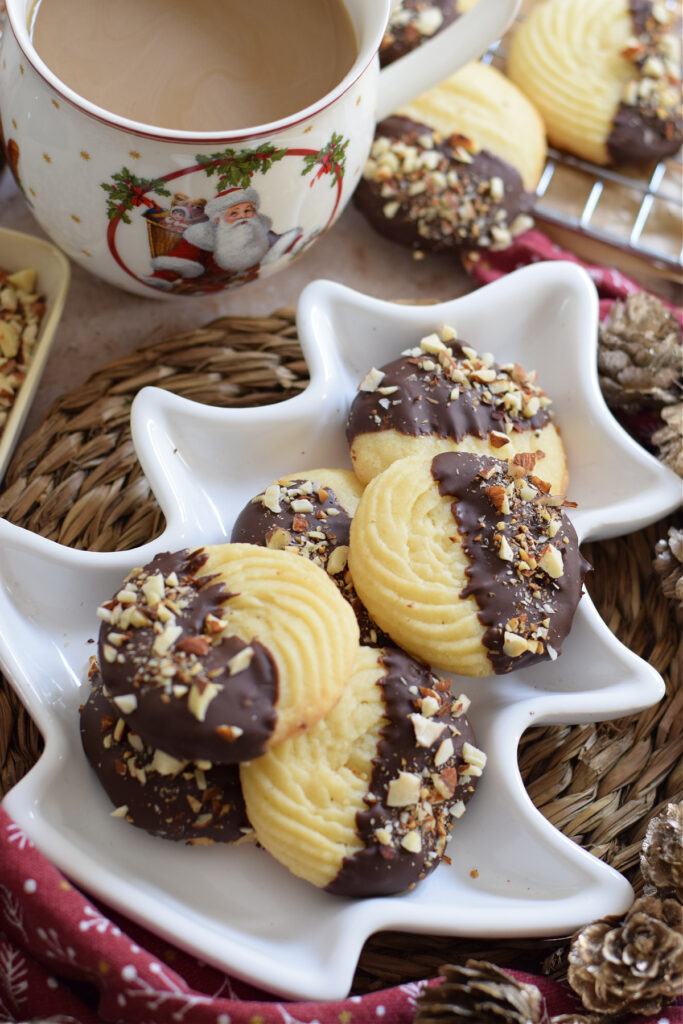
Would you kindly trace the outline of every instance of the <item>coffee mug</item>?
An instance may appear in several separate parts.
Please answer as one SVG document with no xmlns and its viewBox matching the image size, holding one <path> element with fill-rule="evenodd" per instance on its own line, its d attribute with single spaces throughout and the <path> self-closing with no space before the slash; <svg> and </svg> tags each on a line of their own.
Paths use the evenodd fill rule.
<svg viewBox="0 0 683 1024">
<path fill-rule="evenodd" d="M 391 12 L 392 0 L 344 0 L 358 40 L 357 56 L 346 76 L 327 94 L 293 116 L 245 130 L 222 132 L 178 131 L 146 125 L 108 111 L 82 98 L 57 78 L 34 49 L 28 25 L 35 0 L 6 0 L 7 18 L 0 50 L 0 113 L 4 151 L 17 181 L 40 226 L 71 259 L 107 282 L 141 296 L 204 295 L 238 287 L 287 265 L 333 225 L 355 190 L 371 146 L 376 123 L 481 54 L 502 35 L 516 14 L 520 0 L 481 0 L 446 29 L 380 72 L 377 53 Z"/>
</svg>

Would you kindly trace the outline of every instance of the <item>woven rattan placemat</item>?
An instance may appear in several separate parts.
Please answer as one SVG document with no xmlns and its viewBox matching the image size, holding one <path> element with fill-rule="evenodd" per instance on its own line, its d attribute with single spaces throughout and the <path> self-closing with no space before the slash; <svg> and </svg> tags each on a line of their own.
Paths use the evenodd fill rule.
<svg viewBox="0 0 683 1024">
<path fill-rule="evenodd" d="M 53 405 L 39 428 L 17 450 L 0 492 L 0 517 L 69 546 L 93 550 L 123 550 L 143 544 L 162 533 L 163 518 L 136 459 L 129 430 L 129 408 L 138 389 L 151 384 L 214 406 L 241 407 L 278 402 L 305 388 L 308 378 L 291 309 L 260 318 L 224 317 L 198 329 L 173 335 L 107 364 Z M 654 666 L 666 681 L 666 696 L 658 705 L 640 714 L 600 724 L 531 728 L 523 735 L 518 756 L 524 781 L 536 806 L 560 831 L 626 875 L 639 893 L 642 887 L 639 869 L 640 845 L 648 820 L 683 791 L 683 737 L 676 725 L 683 720 L 683 645 L 672 612 L 652 567 L 656 542 L 667 535 L 668 521 L 625 537 L 583 547 L 594 568 L 586 585 L 601 615 L 623 643 Z M 565 944 L 559 939 L 493 942 L 388 933 L 373 936 L 364 948 L 352 992 L 356 993 L 437 974 L 440 964 L 479 957 L 507 966 L 563 977 Z M 8 683 L 0 675 L 0 797 L 33 766 L 41 751 L 40 735 Z"/>
</svg>

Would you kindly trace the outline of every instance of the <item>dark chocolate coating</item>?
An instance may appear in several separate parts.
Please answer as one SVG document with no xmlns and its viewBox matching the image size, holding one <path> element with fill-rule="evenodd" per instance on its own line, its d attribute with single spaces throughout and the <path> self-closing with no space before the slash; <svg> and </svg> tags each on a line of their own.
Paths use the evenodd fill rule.
<svg viewBox="0 0 683 1024">
<path fill-rule="evenodd" d="M 279 528 L 288 534 L 287 546 L 326 569 L 332 552 L 339 546 L 348 546 L 351 517 L 330 487 L 323 487 L 324 494 L 315 490 L 306 494 L 314 509 L 310 512 L 295 513 L 283 492 L 280 513 L 275 513 L 258 500 L 250 501 L 237 516 L 231 536 L 231 541 L 267 546 L 273 530 Z M 360 628 L 360 642 L 366 646 L 383 646 L 391 641 L 375 624 L 356 593 L 348 568 L 330 575 L 344 597 L 352 606 Z M 286 482 L 282 487 L 296 490 L 297 486 L 305 482 L 303 478 Z"/>
<path fill-rule="evenodd" d="M 607 147 L 611 162 L 622 164 L 640 164 L 661 159 L 677 153 L 683 141 L 683 120 L 680 116 L 664 119 L 651 112 L 634 105 L 620 103 L 607 140 Z"/>
<path fill-rule="evenodd" d="M 610 161 L 617 164 L 640 164 L 659 160 L 677 153 L 683 142 L 683 110 L 680 98 L 680 69 L 678 69 L 678 102 L 675 107 L 664 110 L 659 109 L 658 101 L 645 97 L 640 104 L 621 102 L 616 112 L 606 144 Z M 671 29 L 662 26 L 654 16 L 652 0 L 628 0 L 634 36 L 643 47 L 640 57 L 634 59 L 634 63 L 642 68 L 648 56 L 661 56 L 660 39 L 662 32 L 667 33 Z"/>
<path fill-rule="evenodd" d="M 356 817 L 358 834 L 365 844 L 363 849 L 344 859 L 338 875 L 325 889 L 333 894 L 356 897 L 370 897 L 394 894 L 411 888 L 435 869 L 442 859 L 454 820 L 449 808 L 459 801 L 466 803 L 472 795 L 477 781 L 477 776 L 456 777 L 466 763 L 461 751 L 466 742 L 475 745 L 472 727 L 466 714 L 455 715 L 448 712 L 452 702 L 448 681 L 442 682 L 427 668 L 395 648 L 385 648 L 382 657 L 387 673 L 378 681 L 385 703 L 387 723 L 380 731 L 373 771 L 365 801 L 368 808 L 358 812 Z M 428 802 L 427 822 L 419 829 L 423 846 L 419 853 L 413 853 L 401 846 L 399 837 L 415 824 L 409 820 L 415 813 L 414 808 L 387 806 L 389 782 L 397 777 L 399 771 L 419 774 L 433 801 Z M 454 747 L 452 756 L 440 767 L 434 766 L 434 756 L 442 738 L 429 747 L 417 745 L 413 721 L 409 716 L 420 711 L 420 699 L 428 691 L 435 691 L 443 702 L 437 718 L 446 726 L 443 737 L 450 737 Z M 435 790 L 431 778 L 431 773 L 439 773 L 444 779 L 451 777 L 454 785 L 451 795 L 446 798 Z M 380 843 L 376 836 L 377 829 L 389 829 L 396 840 L 389 844 Z"/>
<path fill-rule="evenodd" d="M 532 417 L 510 413 L 494 395 L 489 400 L 484 394 L 487 386 L 477 384 L 460 390 L 456 401 L 452 397 L 454 382 L 445 374 L 422 369 L 420 364 L 430 359 L 426 353 L 419 357 L 403 356 L 381 367 L 384 377 L 381 382 L 382 387 L 398 387 L 397 391 L 387 397 L 384 405 L 379 405 L 383 395 L 376 391 L 358 391 L 352 402 L 346 425 L 347 438 L 350 444 L 359 435 L 393 429 L 407 436 L 433 435 L 459 442 L 466 436 L 485 438 L 493 431 L 504 433 L 506 421 L 511 423 L 515 431 L 532 431 L 541 429 L 551 420 L 547 408 L 542 408 Z M 458 364 L 463 361 L 463 342 L 453 341 L 446 345 Z"/>
<path fill-rule="evenodd" d="M 428 190 L 411 196 L 408 189 L 415 180 L 414 173 L 409 178 L 396 171 L 389 184 L 363 177 L 355 190 L 354 202 L 369 222 L 380 234 L 402 245 L 423 251 L 457 250 L 489 247 L 494 240 L 490 233 L 492 228 L 500 228 L 533 205 L 534 197 L 525 191 L 521 176 L 516 168 L 486 149 L 473 152 L 466 163 L 456 153 L 456 147 L 466 141 L 455 134 L 450 139 L 436 140 L 433 148 L 442 158 L 437 170 L 446 175 L 450 172 L 457 174 L 458 186 L 449 186 L 438 192 Z M 404 117 L 392 116 L 377 124 L 375 139 L 383 137 L 423 149 L 419 138 L 434 134 L 429 127 Z M 493 178 L 501 179 L 504 187 L 503 196 L 494 199 L 488 190 Z M 385 213 L 388 202 L 399 202 L 398 210 L 389 218 Z M 425 170 L 421 175 L 426 180 L 430 179 L 432 170 Z M 383 194 L 391 187 L 391 195 Z"/>
<path fill-rule="evenodd" d="M 444 29 L 459 17 L 460 13 L 457 8 L 457 0 L 402 0 L 401 6 L 404 10 L 412 12 L 416 15 L 421 11 L 427 8 L 436 8 L 443 14 L 443 19 L 439 28 L 430 36 L 422 35 L 416 26 L 414 17 L 404 26 L 388 27 L 379 49 L 380 65 L 384 67 L 411 51 Z"/>
<path fill-rule="evenodd" d="M 483 639 L 495 674 L 502 674 L 558 655 L 567 636 L 581 595 L 583 579 L 590 566 L 581 554 L 576 533 L 566 514 L 553 509 L 561 518 L 561 527 L 551 542 L 563 555 L 563 574 L 555 580 L 541 570 L 530 571 L 523 560 L 518 558 L 520 536 L 524 538 L 524 550 L 534 557 L 547 543 L 547 524 L 540 516 L 536 502 L 510 499 L 510 514 L 503 514 L 492 506 L 490 488 L 508 485 L 507 463 L 493 458 L 465 453 L 442 453 L 432 460 L 432 473 L 441 495 L 455 498 L 452 510 L 470 565 L 467 571 L 470 581 L 461 596 L 473 595 L 480 609 L 478 617 L 486 629 Z M 503 651 L 506 624 L 515 618 L 522 621 L 521 635 L 541 642 L 542 650 L 511 657 Z M 515 555 L 510 562 L 499 556 L 499 535 L 504 535 Z M 494 466 L 496 475 L 483 479 L 480 472 Z M 539 625 L 548 619 L 548 626 Z"/>
<path fill-rule="evenodd" d="M 267 649 L 256 640 L 249 645 L 237 636 L 218 638 L 206 629 L 207 614 L 220 618 L 221 610 L 231 596 L 220 582 L 197 578 L 207 555 L 200 549 L 159 555 L 142 570 L 144 578 L 160 573 L 165 579 L 175 572 L 180 585 L 167 588 L 176 607 L 175 624 L 182 631 L 165 656 L 154 655 L 155 627 L 159 625 L 145 603 L 138 600 L 138 606 L 151 620 L 148 625 L 121 631 L 117 625 L 103 622 L 100 629 L 98 658 L 106 690 L 111 699 L 133 694 L 138 706 L 130 712 L 117 706 L 118 713 L 150 746 L 157 747 L 178 758 L 230 764 L 262 755 L 275 726 L 278 677 L 276 665 Z M 188 693 L 193 687 L 203 691 L 208 685 L 218 690 L 209 702 L 202 720 L 189 709 Z M 254 651 L 249 666 L 231 675 L 228 661 L 248 645 Z M 125 636 L 119 646 L 112 646 L 112 633 Z M 106 656 L 113 650 L 117 658 L 112 661 Z M 173 674 L 164 674 L 169 667 Z"/>
<path fill-rule="evenodd" d="M 90 696 L 81 709 L 80 728 L 83 749 L 104 790 L 115 807 L 127 807 L 126 821 L 160 838 L 193 843 L 210 841 L 229 843 L 242 839 L 250 830 L 236 765 L 215 765 L 200 771 L 191 761 L 175 774 L 162 774 L 152 768 L 155 750 L 132 737 L 128 726 L 122 726 L 118 740 L 115 735 L 120 717 L 115 706 L 104 696 L 101 678 L 96 673 Z"/>
</svg>

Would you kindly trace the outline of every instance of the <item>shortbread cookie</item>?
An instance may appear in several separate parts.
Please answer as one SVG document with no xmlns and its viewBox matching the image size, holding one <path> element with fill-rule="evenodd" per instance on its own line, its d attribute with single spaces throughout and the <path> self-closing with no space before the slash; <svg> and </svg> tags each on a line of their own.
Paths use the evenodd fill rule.
<svg viewBox="0 0 683 1024">
<path fill-rule="evenodd" d="M 533 206 L 535 189 L 545 161 L 545 132 L 539 116 L 520 91 L 494 69 L 481 65 L 472 65 L 378 125 L 372 149 L 353 200 L 376 230 L 391 240 L 421 251 L 435 251 L 507 248 L 514 237 L 532 224 L 525 212 Z"/>
<path fill-rule="evenodd" d="M 259 843 L 294 874 L 331 893 L 359 897 L 381 896 L 410 889 L 443 860 L 452 824 L 461 815 L 485 764 L 485 755 L 474 745 L 472 729 L 465 713 L 469 702 L 466 697 L 453 698 L 448 684 L 398 650 L 361 648 L 349 683 L 337 706 L 311 730 L 271 749 L 264 757 L 239 767 L 247 809 Z"/>
<path fill-rule="evenodd" d="M 159 555 L 146 568 L 133 570 L 117 594 L 100 608 L 99 662 L 105 687 L 122 718 L 149 744 L 177 758 L 231 763 L 262 754 L 269 745 L 313 724 L 336 703 L 350 673 L 358 644 L 358 627 L 353 612 L 326 573 L 312 562 L 251 544 L 224 544 Z"/>
<path fill-rule="evenodd" d="M 534 97 L 530 97 L 497 68 L 480 62 L 471 62 L 460 69 L 443 82 L 398 110 L 396 114 L 428 125 L 445 140 L 454 135 L 463 137 L 462 145 L 472 155 L 480 151 L 487 151 L 517 170 L 527 192 L 534 194 L 546 163 L 547 145 L 545 126 Z"/>
<path fill-rule="evenodd" d="M 683 139 L 679 40 L 674 33 L 675 12 L 663 3 L 634 0 L 540 0 L 516 30 L 510 42 L 506 68 L 509 76 L 538 106 L 544 118 L 550 143 L 597 164 L 648 162 L 677 152 Z"/>
<path fill-rule="evenodd" d="M 260 544 L 270 548 L 281 549 L 305 556 L 325 570 L 351 605 L 358 619 L 361 643 L 371 646 L 381 646 L 389 641 L 372 620 L 357 595 L 347 566 L 350 523 L 362 493 L 362 487 L 353 472 L 349 470 L 323 468 L 288 475 L 279 479 L 253 498 L 238 515 L 231 536 L 231 541 Z"/>
<path fill-rule="evenodd" d="M 235 843 L 253 835 L 246 814 L 237 765 L 214 765 L 208 761 L 182 761 L 148 745 L 125 724 L 113 703 L 104 696 L 101 678 L 97 669 L 92 675 L 93 689 L 81 710 L 80 727 L 83 749 L 102 786 L 115 808 L 112 814 L 156 836 L 195 845 L 214 842 Z"/>
<path fill-rule="evenodd" d="M 363 485 L 397 459 L 414 454 L 428 456 L 443 451 L 466 451 L 509 459 L 517 453 L 534 452 L 537 457 L 535 473 L 549 483 L 554 493 L 565 493 L 568 481 L 567 461 L 560 434 L 552 419 L 551 400 L 535 382 L 536 375 L 513 363 L 497 364 L 489 353 L 480 355 L 465 342 L 456 341 L 454 328 L 447 327 L 424 337 L 417 346 L 379 369 L 371 369 L 359 386 L 348 416 L 347 433 L 354 470 Z"/>
<path fill-rule="evenodd" d="M 463 0 L 395 0 L 379 50 L 380 64 L 384 67 L 421 45 L 455 21 L 465 8 L 474 5 Z"/>
<path fill-rule="evenodd" d="M 534 455 L 518 454 L 512 462 L 466 453 L 447 452 L 430 459 L 417 455 L 396 461 L 366 487 L 351 527 L 349 563 L 358 593 L 382 629 L 405 651 L 439 668 L 472 676 L 499 674 L 543 660 L 556 658 L 570 629 L 588 565 L 582 558 L 573 526 L 561 509 L 563 499 L 545 494 L 546 485 L 533 474 Z"/>
</svg>

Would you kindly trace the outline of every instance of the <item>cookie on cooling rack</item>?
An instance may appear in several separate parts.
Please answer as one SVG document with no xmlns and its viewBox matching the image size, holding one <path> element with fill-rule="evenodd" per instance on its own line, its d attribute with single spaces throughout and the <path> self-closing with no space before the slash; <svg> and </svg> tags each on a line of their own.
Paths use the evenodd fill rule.
<svg viewBox="0 0 683 1024">
<path fill-rule="evenodd" d="M 360 648 L 349 684 L 334 709 L 312 729 L 271 749 L 264 757 L 239 767 L 247 809 L 259 843 L 294 874 L 329 892 L 354 897 L 382 896 L 410 889 L 434 869 L 444 857 L 451 828 L 463 812 L 485 764 L 485 755 L 475 746 L 472 728 L 466 714 L 469 700 L 450 694 L 450 685 L 396 649 Z"/>
<path fill-rule="evenodd" d="M 349 564 L 359 596 L 382 629 L 403 649 L 437 668 L 472 676 L 500 674 L 558 656 L 570 629 L 588 566 L 580 553 L 575 530 L 562 509 L 563 499 L 546 494 L 547 486 L 533 474 L 534 455 L 524 453 L 509 461 L 459 452 L 447 452 L 431 458 L 412 456 L 396 461 L 367 485 L 351 526 Z"/>
<path fill-rule="evenodd" d="M 346 428 L 354 470 L 364 485 L 397 459 L 413 454 L 434 455 L 442 451 L 466 451 L 506 458 L 522 453 L 536 454 L 535 473 L 550 484 L 552 492 L 565 493 L 568 481 L 568 469 L 562 438 L 551 417 L 551 401 L 535 381 L 537 375 L 514 363 L 496 363 L 490 354 L 479 355 L 471 346 L 456 339 L 454 328 L 445 327 L 422 338 L 419 344 L 388 364 L 370 370 L 362 382 L 350 408 Z"/>
<path fill-rule="evenodd" d="M 308 558 L 325 570 L 354 609 L 359 625 L 361 643 L 371 646 L 383 645 L 389 641 L 371 619 L 356 593 L 348 568 L 348 548 L 350 524 L 363 489 L 354 473 L 350 470 L 323 468 L 288 475 L 280 478 L 251 500 L 238 515 L 231 536 L 232 542 L 247 542 L 292 552 Z"/>
<path fill-rule="evenodd" d="M 99 781 L 115 808 L 113 814 L 157 837 L 198 845 L 215 842 L 234 843 L 244 840 L 252 835 L 242 794 L 238 767 L 234 765 L 215 765 L 207 761 L 182 761 L 148 745 L 119 716 L 116 706 L 105 697 L 99 671 L 95 665 L 91 674 L 92 690 L 81 710 L 80 729 L 83 749 Z"/>
<path fill-rule="evenodd" d="M 545 121 L 550 144 L 600 165 L 644 163 L 676 153 L 683 140 L 683 108 L 681 96 L 680 45 L 675 31 L 676 13 L 661 2 L 614 0 L 540 0 L 513 34 L 505 67 L 512 81 L 537 104 Z"/>
<path fill-rule="evenodd" d="M 353 666 L 359 634 L 355 616 L 327 574 L 312 562 L 252 544 L 223 544 L 158 555 L 149 565 L 132 571 L 115 595 L 98 609 L 101 622 L 98 655 L 105 691 L 126 723 L 150 745 L 181 759 L 231 763 L 259 755 L 271 745 L 316 722 L 337 701 Z"/>
<path fill-rule="evenodd" d="M 395 0 L 379 50 L 380 64 L 384 67 L 403 56 L 437 34 L 454 21 L 467 9 L 473 5 L 472 0 Z"/>
<path fill-rule="evenodd" d="M 496 69 L 480 64 L 469 64 L 439 86 L 378 124 L 371 152 L 353 200 L 372 226 L 387 238 L 420 251 L 438 251 L 487 248 L 507 248 L 513 237 L 532 224 L 525 212 L 534 204 L 534 192 L 544 165 L 546 153 L 545 130 L 539 114 L 523 94 Z"/>
</svg>

